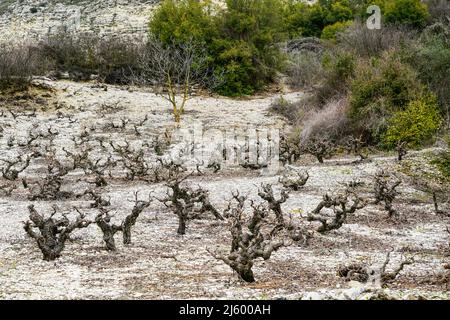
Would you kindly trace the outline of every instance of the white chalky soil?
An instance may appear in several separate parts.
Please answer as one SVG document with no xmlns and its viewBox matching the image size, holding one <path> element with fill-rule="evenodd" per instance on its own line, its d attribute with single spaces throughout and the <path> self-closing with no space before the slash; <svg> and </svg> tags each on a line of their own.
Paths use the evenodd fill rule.
<svg viewBox="0 0 450 320">
<path fill-rule="evenodd" d="M 422 297 L 448 299 L 448 287 L 424 283 L 442 271 L 449 240 L 445 229 L 450 219 L 435 215 L 428 198 L 405 183 L 400 187 L 401 195 L 394 205 L 403 216 L 400 222 L 389 221 L 381 207 L 369 206 L 351 216 L 342 228 L 325 235 L 315 234 L 309 246 L 292 245 L 275 252 L 269 261 L 257 261 L 253 269 L 257 281 L 253 284 L 241 283 L 228 266 L 210 256 L 205 248 L 225 252 L 229 250 L 229 233 L 225 223 L 210 219 L 189 221 L 186 236 L 176 236 L 177 217 L 156 201 L 142 213 L 132 232 L 133 245 L 123 247 L 119 233 L 116 239 L 118 253 L 110 253 L 103 250 L 102 235 L 95 224 L 74 233 L 72 242 L 68 242 L 61 258 L 54 262 L 45 262 L 34 241 L 25 236 L 22 222 L 28 219 L 28 191 L 20 187 L 8 197 L 0 193 L 0 299 L 190 299 L 205 298 L 209 299 L 326 298 L 354 299 L 367 297 L 357 288 L 351 288 L 335 274 L 338 266 L 345 263 L 363 261 L 381 264 L 387 252 L 393 249 L 392 262 L 393 267 L 402 259 L 401 251 L 414 252 L 416 263 L 407 267 L 386 292 L 400 298 Z M 51 127 L 59 132 L 54 142 L 57 148 L 73 148 L 72 137 L 79 135 L 83 127 L 95 129 L 94 135 L 107 137 L 119 143 L 126 139 L 135 143 L 147 140 L 173 126 L 169 105 L 161 97 L 142 89 L 127 90 L 110 85 L 107 92 L 88 83 L 49 82 L 56 90 L 45 111 L 38 105 L 37 118 L 26 117 L 26 111 L 11 108 L 20 115 L 15 119 L 6 111 L 0 119 L 0 124 L 4 130 L 0 140 L 1 158 L 9 158 L 21 152 L 19 147 L 7 147 L 7 140 L 12 134 L 19 141 L 26 137 L 28 129 L 35 123 L 44 128 Z M 206 97 L 195 97 L 188 104 L 183 122 L 200 121 L 204 127 L 217 129 L 257 127 L 284 127 L 283 120 L 269 113 L 268 108 L 275 97 L 264 97 L 242 100 Z M 395 166 L 394 157 L 374 157 L 374 161 L 356 165 L 351 163 L 353 159 L 333 159 L 320 166 L 313 161 L 303 165 L 309 172 L 311 177 L 303 191 L 292 193 L 282 210 L 300 220 L 305 213 L 314 208 L 326 192 L 338 188 L 340 183 L 357 178 L 368 183 L 379 166 Z M 260 202 L 256 191 L 261 182 L 277 183 L 279 176 L 262 175 L 257 171 L 239 169 L 192 177 L 189 181 L 210 190 L 212 204 L 221 210 L 225 209 L 232 190 L 237 190 Z M 165 191 L 164 185 L 113 179 L 102 193 L 110 197 L 117 222 L 129 213 L 133 205 L 131 201 L 136 190 L 144 198 L 151 190 L 161 197 Z M 73 211 L 73 205 L 84 210 L 92 220 L 98 212 L 89 208 L 89 201 L 56 201 L 62 211 Z M 20 175 L 30 179 L 38 178 L 43 169 L 43 162 L 33 160 L 32 165 Z M 122 132 L 118 130 L 104 131 L 104 125 L 112 121 L 119 124 L 122 118 L 128 118 L 130 125 Z M 65 190 L 79 191 L 85 185 L 77 182 L 81 173 L 72 173 Z M 140 121 L 146 113 L 150 117 L 138 138 L 134 133 L 132 124 Z M 55 202 L 39 201 L 34 203 L 39 213 L 50 213 Z M 71 117 L 73 123 L 66 117 L 58 118 L 54 103 L 64 104 L 59 111 Z M 302 93 L 288 93 L 284 98 L 295 99 Z M 111 105 L 118 105 L 118 110 L 107 110 Z M 410 157 L 420 157 L 422 153 L 414 153 Z"/>
</svg>

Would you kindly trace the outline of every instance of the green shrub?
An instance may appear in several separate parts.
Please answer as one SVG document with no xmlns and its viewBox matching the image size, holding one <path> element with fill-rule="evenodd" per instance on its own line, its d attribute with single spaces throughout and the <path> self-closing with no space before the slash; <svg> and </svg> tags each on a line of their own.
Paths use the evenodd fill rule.
<svg viewBox="0 0 450 320">
<path fill-rule="evenodd" d="M 249 95 L 253 93 L 255 88 L 259 88 L 262 84 L 257 82 L 257 79 L 253 79 L 252 77 L 257 71 L 252 59 L 253 55 L 253 49 L 249 44 L 244 41 L 232 40 L 215 40 L 213 50 L 219 54 L 215 57 L 215 75 L 223 79 L 216 89 L 218 93 L 227 96 L 236 96 Z"/>
<path fill-rule="evenodd" d="M 445 150 L 435 157 L 431 162 L 434 165 L 436 165 L 441 174 L 442 174 L 447 181 L 450 181 L 450 152 L 449 150 Z"/>
<path fill-rule="evenodd" d="M 301 36 L 309 37 L 310 36 L 320 37 L 322 31 L 325 26 L 325 21 L 327 12 L 319 2 L 312 5 L 302 2 L 291 0 L 287 6 L 285 14 L 285 24 L 290 38 L 295 38 Z"/>
<path fill-rule="evenodd" d="M 369 6 L 374 5 L 378 6 L 381 10 L 382 14 L 383 13 L 385 12 L 385 8 L 386 2 L 391 0 L 352 0 L 354 1 L 350 1 L 350 6 L 354 12 L 354 16 L 355 20 L 358 20 L 364 22 L 373 14 L 371 13 L 367 13 L 367 10 Z"/>
<path fill-rule="evenodd" d="M 164 0 L 161 5 L 156 11 L 149 24 L 151 34 L 164 44 L 170 45 L 175 44 L 185 43 L 192 40 L 202 44 L 206 44 L 211 40 L 216 29 L 214 18 L 211 14 L 212 6 L 210 1 L 186 0 Z"/>
<path fill-rule="evenodd" d="M 214 59 L 216 73 L 223 74 L 223 82 L 215 89 L 221 94 L 232 96 L 252 94 L 255 90 L 260 90 L 265 85 L 273 81 L 276 72 L 282 69 L 284 64 L 284 56 L 276 44 L 286 39 L 283 31 L 282 16 L 283 7 L 281 0 L 228 0 L 226 9 L 222 10 L 217 16 L 217 21 L 219 37 L 212 40 L 211 55 Z"/>
<path fill-rule="evenodd" d="M 324 28 L 328 25 L 332 25 L 338 22 L 343 22 L 353 20 L 354 12 L 348 0 L 319 1 L 311 5 L 301 1 L 290 0 L 286 6 L 285 13 L 285 24 L 290 38 L 295 38 L 301 36 L 308 37 L 312 36 L 316 37 L 320 37 Z"/>
<path fill-rule="evenodd" d="M 415 45 L 404 48 L 402 53 L 405 61 L 415 68 L 421 81 L 429 87 L 438 97 L 443 113 L 447 112 L 450 105 L 450 92 L 449 88 L 450 84 L 450 27 L 439 23 L 426 28 L 422 34 L 419 41 Z"/>
<path fill-rule="evenodd" d="M 283 24 L 283 14 L 284 4 L 283 0 L 227 0 L 225 8 L 212 7 L 211 1 L 184 0 L 180 1 L 165 0 L 150 22 L 150 32 L 160 41 L 167 44 L 180 44 L 192 41 L 203 46 L 208 51 L 210 67 L 222 81 L 214 88 L 218 93 L 229 96 L 248 95 L 262 88 L 273 80 L 277 71 L 281 70 L 284 65 L 284 57 L 277 44 L 285 39 Z"/>
<path fill-rule="evenodd" d="M 337 22 L 324 28 L 321 35 L 321 38 L 327 40 L 336 40 L 336 35 L 344 31 L 349 27 L 351 26 L 353 22 L 351 21 L 347 21 L 345 22 Z"/>
<path fill-rule="evenodd" d="M 436 97 L 431 94 L 426 94 L 418 100 L 411 101 L 404 110 L 397 111 L 388 122 L 388 128 L 382 139 L 382 144 L 388 148 L 394 148 L 398 142 L 406 142 L 409 147 L 418 147 L 431 138 L 433 135 L 439 128 L 442 120 L 440 115 Z"/>
<path fill-rule="evenodd" d="M 348 21 L 353 19 L 353 12 L 349 5 L 349 2 L 345 0 L 339 0 L 337 1 L 332 1 L 327 11 L 326 20 L 326 24 L 329 25 L 335 24 L 337 22 L 343 22 Z"/>
<path fill-rule="evenodd" d="M 330 100 L 337 100 L 346 95 L 347 93 L 349 81 L 352 77 L 355 69 L 356 59 L 352 54 L 344 52 L 338 52 L 333 54 L 325 54 L 322 62 L 325 73 L 324 79 L 321 84 L 316 88 L 314 100 L 313 104 L 317 107 L 321 107 Z"/>
<path fill-rule="evenodd" d="M 365 60 L 360 62 L 356 67 L 355 76 L 350 85 L 350 117 L 358 130 L 367 135 L 373 139 L 378 140 L 380 135 L 386 130 L 387 124 L 387 120 L 396 112 L 402 110 L 412 101 L 420 97 L 423 91 L 423 86 L 417 78 L 416 74 L 410 66 L 401 62 L 398 56 L 395 52 L 387 52 L 379 59 L 374 59 L 370 62 Z"/>
<path fill-rule="evenodd" d="M 384 15 L 386 23 L 400 24 L 407 25 L 413 27 L 420 28 L 425 26 L 429 17 L 427 5 L 423 3 L 419 0 L 391 0 L 386 3 Z"/>
</svg>

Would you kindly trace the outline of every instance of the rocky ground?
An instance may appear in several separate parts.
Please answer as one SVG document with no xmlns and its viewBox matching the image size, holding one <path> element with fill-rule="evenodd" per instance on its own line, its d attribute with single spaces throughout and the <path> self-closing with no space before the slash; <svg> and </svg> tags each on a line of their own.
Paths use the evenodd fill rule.
<svg viewBox="0 0 450 320">
<path fill-rule="evenodd" d="M 0 5 L 0 42 L 32 42 L 40 39 L 50 34 L 55 34 L 63 30 L 76 33 L 93 33 L 101 37 L 115 35 L 130 36 L 141 38 L 146 36 L 149 18 L 159 0 L 99 0 L 95 1 L 79 0 L 25 0 L 21 1 L 13 0 L 1 0 Z"/>
<path fill-rule="evenodd" d="M 29 191 L 18 182 L 11 195 L 0 192 L 0 299 L 7 299 L 226 299 L 271 299 L 276 298 L 299 299 L 367 299 L 371 298 L 428 299 L 449 299 L 449 293 L 444 266 L 448 261 L 450 239 L 446 229 L 450 222 L 449 218 L 435 213 L 429 196 L 414 189 L 406 179 L 399 189 L 402 193 L 394 203 L 400 214 L 399 218 L 389 219 L 381 206 L 370 205 L 350 216 L 342 228 L 324 235 L 315 233 L 308 245 L 295 244 L 278 250 L 269 261 L 258 260 L 254 267 L 256 282 L 252 284 L 241 283 L 229 267 L 211 256 L 206 250 L 229 251 L 230 239 L 227 223 L 208 219 L 190 221 L 186 236 L 177 236 L 177 218 L 156 200 L 144 211 L 133 230 L 133 245 L 123 246 L 117 238 L 118 251 L 112 254 L 103 249 L 102 234 L 95 225 L 78 231 L 67 245 L 61 258 L 53 262 L 45 262 L 34 241 L 25 235 L 22 222 L 28 219 Z M 58 131 L 53 143 L 63 158 L 62 147 L 74 149 L 73 137 L 80 137 L 86 128 L 93 135 L 121 143 L 127 140 L 134 144 L 149 140 L 174 126 L 169 105 L 159 96 L 146 89 L 105 86 L 92 83 L 81 83 L 44 81 L 45 86 L 52 91 L 34 90 L 31 95 L 20 95 L 12 99 L 2 98 L 0 123 L 1 131 L 0 147 L 2 160 L 26 153 L 19 145 L 26 141 L 30 128 Z M 397 169 L 395 158 L 389 155 L 372 155 L 372 161 L 355 164 L 352 157 L 336 157 L 320 165 L 307 156 L 296 165 L 310 172 L 310 178 L 303 190 L 292 193 L 282 208 L 287 219 L 290 214 L 298 222 L 312 228 L 305 220 L 305 215 L 316 206 L 324 194 L 342 187 L 341 183 L 357 179 L 366 183 L 369 191 L 372 177 L 379 168 Z M 199 96 L 189 101 L 183 123 L 200 122 L 207 129 L 249 128 L 281 128 L 286 124 L 267 110 L 275 97 L 257 97 L 239 100 Z M 277 184 L 281 171 L 274 174 L 240 168 L 229 168 L 215 174 L 205 169 L 202 175 L 193 176 L 189 181 L 210 191 L 212 205 L 224 211 L 234 189 L 256 201 L 261 201 L 256 194 L 261 182 L 273 182 L 277 193 L 281 187 Z M 414 257 L 415 264 L 407 266 L 388 288 L 382 289 L 345 281 L 336 274 L 340 265 L 358 262 L 381 265 L 388 251 L 393 251 L 389 270 L 395 268 L 402 259 Z M 118 222 L 131 211 L 134 191 L 144 198 L 152 190 L 156 196 L 162 196 L 166 190 L 163 183 L 130 182 L 115 176 L 101 192 L 110 198 Z M 52 206 L 56 204 L 61 212 L 73 212 L 74 205 L 93 219 L 98 212 L 89 208 L 89 201 L 71 198 L 63 201 L 34 201 L 37 211 L 50 214 Z M 33 159 L 30 166 L 19 175 L 31 183 L 40 178 L 45 167 L 42 159 Z M 87 187 L 81 172 L 72 172 L 65 181 L 63 190 L 77 192 Z M 408 154 L 409 161 L 421 160 L 432 150 Z M 141 121 L 146 114 L 149 120 L 136 133 L 132 125 Z M 296 99 L 302 94 L 293 92 L 285 95 L 286 99 Z M 123 118 L 129 122 L 120 129 Z M 9 183 L 2 178 L 0 185 Z"/>
</svg>

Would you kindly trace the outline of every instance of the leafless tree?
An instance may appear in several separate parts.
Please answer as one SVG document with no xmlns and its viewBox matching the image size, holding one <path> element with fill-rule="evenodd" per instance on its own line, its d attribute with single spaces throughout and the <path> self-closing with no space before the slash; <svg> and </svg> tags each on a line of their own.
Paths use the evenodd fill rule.
<svg viewBox="0 0 450 320">
<path fill-rule="evenodd" d="M 285 203 L 289 197 L 288 189 L 281 190 L 281 195 L 279 199 L 276 199 L 273 190 L 272 185 L 268 184 L 261 184 L 261 188 L 258 192 L 259 197 L 266 201 L 270 210 L 275 214 L 277 221 L 278 225 L 284 226 L 285 223 L 281 206 L 281 204 Z"/>
<path fill-rule="evenodd" d="M 136 149 L 132 148 L 129 142 L 125 139 L 125 145 L 115 144 L 112 140 L 110 143 L 111 146 L 116 153 L 121 157 L 120 161 L 127 171 L 126 176 L 127 180 L 133 181 L 137 178 L 140 179 L 145 180 L 149 178 L 149 173 L 150 167 L 145 158 L 145 149 L 143 148 Z"/>
<path fill-rule="evenodd" d="M 107 207 L 111 205 L 110 199 L 105 199 L 101 194 L 96 191 L 92 189 L 89 189 L 78 195 L 77 194 L 77 198 L 81 198 L 85 196 L 88 196 L 93 201 L 90 205 L 91 208 L 98 208 L 98 209 Z"/>
<path fill-rule="evenodd" d="M 398 155 L 398 161 L 402 161 L 405 156 L 406 156 L 408 152 L 407 148 L 408 144 L 407 143 L 403 141 L 399 141 L 397 144 L 396 148 Z"/>
<path fill-rule="evenodd" d="M 242 200 L 245 202 L 245 199 L 241 199 L 238 195 L 233 195 L 234 199 L 239 199 L 238 205 L 233 207 L 229 203 L 229 214 L 230 230 L 232 238 L 231 245 L 231 250 L 229 254 L 219 254 L 208 250 L 212 256 L 224 262 L 237 272 L 240 278 L 245 281 L 250 283 L 255 281 L 254 275 L 252 269 L 255 260 L 259 258 L 266 260 L 270 259 L 271 254 L 287 244 L 281 239 L 276 239 L 276 232 L 263 232 L 269 226 L 265 220 L 269 213 L 269 209 L 264 206 L 256 206 L 252 204 L 253 213 L 250 219 L 246 221 Z"/>
<path fill-rule="evenodd" d="M 97 225 L 103 233 L 103 238 L 107 251 L 117 251 L 116 247 L 114 237 L 117 232 L 122 232 L 123 238 L 123 243 L 127 245 L 131 244 L 131 231 L 141 213 L 150 206 L 152 199 L 150 194 L 148 201 L 140 200 L 138 198 L 138 192 L 135 192 L 134 197 L 134 205 L 130 214 L 126 216 L 120 224 L 115 224 L 111 221 L 113 217 L 105 207 L 110 205 L 109 201 L 105 203 L 101 198 L 94 194 L 97 198 L 95 203 L 99 210 L 100 211 L 95 220 Z"/>
<path fill-rule="evenodd" d="M 18 91 L 26 89 L 30 85 L 32 77 L 40 68 L 40 61 L 39 57 L 36 53 L 37 50 L 32 46 L 26 45 L 13 45 L 10 43 L 5 43 L 0 45 L 0 90 L 16 90 Z"/>
<path fill-rule="evenodd" d="M 118 225 L 111 222 L 112 217 L 109 211 L 104 208 L 100 208 L 100 213 L 95 217 L 95 222 L 102 232 L 103 234 L 103 239 L 105 243 L 107 251 L 117 251 L 114 238 L 114 236 L 116 233 L 122 230 L 122 225 Z"/>
<path fill-rule="evenodd" d="M 87 166 L 83 169 L 85 174 L 88 175 L 92 174 L 95 177 L 93 182 L 92 183 L 97 187 L 104 187 L 108 185 L 108 183 L 106 179 L 106 175 L 105 171 L 110 168 L 116 166 L 110 155 L 106 160 L 100 158 L 94 161 L 93 161 L 89 159 L 87 162 Z"/>
<path fill-rule="evenodd" d="M 374 178 L 374 191 L 375 199 L 374 204 L 377 205 L 380 203 L 384 202 L 384 208 L 388 213 L 390 218 L 398 215 L 397 211 L 393 207 L 393 202 L 399 193 L 396 189 L 402 182 L 399 178 L 381 169 L 376 174 Z"/>
<path fill-rule="evenodd" d="M 30 147 L 34 144 L 32 143 L 36 141 L 39 139 L 43 139 L 52 140 L 60 133 L 57 131 L 53 131 L 52 127 L 47 128 L 46 130 L 42 130 L 43 129 L 36 123 L 28 130 L 26 140 L 18 143 L 18 147 Z"/>
<path fill-rule="evenodd" d="M 193 176 L 194 172 L 188 173 L 187 167 L 180 163 L 173 161 L 173 159 L 168 160 L 163 158 L 157 158 L 157 163 L 153 166 L 151 170 L 153 171 L 154 177 L 154 182 L 167 181 L 179 178 L 184 175 Z"/>
<path fill-rule="evenodd" d="M 131 244 L 131 230 L 134 225 L 135 225 L 137 220 L 139 216 L 145 209 L 149 207 L 152 201 L 151 195 L 149 195 L 149 197 L 148 201 L 139 200 L 138 197 L 138 192 L 135 192 L 134 205 L 131 214 L 126 217 L 122 223 L 123 243 L 126 245 Z"/>
<path fill-rule="evenodd" d="M 69 240 L 70 234 L 77 229 L 87 228 L 92 222 L 85 219 L 85 215 L 78 211 L 79 215 L 75 221 L 70 221 L 64 213 L 61 219 L 55 219 L 54 217 L 57 212 L 56 207 L 50 217 L 46 218 L 42 215 L 38 213 L 32 204 L 28 208 L 30 213 L 29 221 L 25 222 L 24 227 L 25 231 L 31 238 L 35 239 L 39 247 L 43 254 L 44 260 L 51 261 L 59 258 L 67 240 Z M 40 231 L 38 232 L 34 231 L 36 227 Z"/>
<path fill-rule="evenodd" d="M 18 188 L 18 186 L 14 183 L 11 182 L 4 185 L 0 185 L 0 191 L 4 192 L 5 195 L 9 197 L 10 195 L 11 197 L 12 192 Z"/>
<path fill-rule="evenodd" d="M 64 147 L 61 149 L 65 152 L 66 156 L 72 160 L 72 170 L 74 170 L 78 168 L 83 169 L 87 168 L 90 161 L 90 154 L 92 150 L 93 152 L 94 147 L 86 144 L 84 144 L 80 146 L 79 150 L 73 151 L 74 152 L 69 151 Z"/>
<path fill-rule="evenodd" d="M 4 179 L 11 181 L 14 181 L 18 179 L 20 173 L 21 173 L 27 169 L 30 164 L 31 156 L 27 156 L 24 160 L 21 156 L 19 156 L 14 160 L 10 160 L 6 159 L 0 160 L 6 164 L 6 166 L 1 168 L 2 175 Z"/>
<path fill-rule="evenodd" d="M 234 205 L 232 201 L 228 201 L 228 205 L 224 212 L 223 216 L 226 218 L 229 218 L 237 215 L 239 211 L 243 211 L 245 207 L 245 201 L 246 203 L 248 197 L 240 194 L 239 192 L 240 191 L 232 192 L 232 194 L 233 200 L 238 204 Z"/>
<path fill-rule="evenodd" d="M 308 213 L 307 220 L 311 222 L 320 222 L 321 226 L 316 231 L 320 233 L 326 233 L 332 230 L 338 229 L 342 227 L 346 220 L 348 215 L 353 213 L 365 207 L 366 203 L 357 193 L 353 188 L 346 188 L 343 192 L 339 192 L 334 195 L 330 195 L 326 194 L 314 210 Z M 322 212 L 325 209 L 331 209 L 333 213 L 331 216 Z"/>
<path fill-rule="evenodd" d="M 381 267 L 375 267 L 362 263 L 353 263 L 349 265 L 344 265 L 339 267 L 338 272 L 338 276 L 342 277 L 347 281 L 357 281 L 363 283 L 369 283 L 380 287 L 384 287 L 388 285 L 393 282 L 404 269 L 405 265 L 410 265 L 414 263 L 414 260 L 412 258 L 406 259 L 401 261 L 399 265 L 390 272 L 387 271 L 387 267 L 390 262 L 390 257 L 392 252 L 388 252 L 384 261 Z"/>
<path fill-rule="evenodd" d="M 172 135 L 171 133 L 167 128 L 162 135 L 155 136 L 151 144 L 152 149 L 155 151 L 156 155 L 161 156 L 163 155 L 165 151 L 169 148 L 172 143 Z"/>
<path fill-rule="evenodd" d="M 369 274 L 367 266 L 362 263 L 350 263 L 352 264 L 339 266 L 337 273 L 339 277 L 344 278 L 345 281 L 356 281 L 362 283 L 366 283 L 369 279 Z"/>
<path fill-rule="evenodd" d="M 115 131 L 117 130 L 121 132 L 125 131 L 128 123 L 130 122 L 130 119 L 126 118 L 121 118 L 119 123 L 118 124 L 112 120 L 106 124 L 105 125 L 103 129 L 107 131 Z"/>
<path fill-rule="evenodd" d="M 443 205 L 440 209 L 440 204 L 444 204 L 449 201 L 449 188 L 448 184 L 437 179 L 432 180 L 425 176 L 418 174 L 412 177 L 411 181 L 415 188 L 424 192 L 430 195 L 432 199 L 435 212 L 438 215 L 450 216 L 450 213 Z"/>
<path fill-rule="evenodd" d="M 320 163 L 324 163 L 324 159 L 331 157 L 334 153 L 335 147 L 334 143 L 328 139 L 324 138 L 312 138 L 303 143 L 301 147 L 304 152 L 315 156 Z"/>
<path fill-rule="evenodd" d="M 285 188 L 290 189 L 296 191 L 300 190 L 301 188 L 305 186 L 310 177 L 308 172 L 295 168 L 291 166 L 286 166 L 285 170 L 282 177 L 278 179 L 280 180 L 279 181 L 283 186 Z"/>
<path fill-rule="evenodd" d="M 294 163 L 299 159 L 302 154 L 302 150 L 300 148 L 300 141 L 298 141 L 292 137 L 290 137 L 284 134 L 283 134 L 281 135 L 280 136 L 280 161 L 284 164 L 290 164 Z"/>
<path fill-rule="evenodd" d="M 349 136 L 344 142 L 344 146 L 347 150 L 348 152 L 358 156 L 359 158 L 358 162 L 362 162 L 368 159 L 368 155 L 365 153 L 364 148 L 366 144 L 362 137 Z"/>
<path fill-rule="evenodd" d="M 63 178 L 70 172 L 71 168 L 64 166 L 56 157 L 54 151 L 50 151 L 46 156 L 47 166 L 47 172 L 46 177 L 41 180 L 36 181 L 31 189 L 31 192 L 28 198 L 32 201 L 39 200 L 54 200 L 68 198 L 74 194 L 71 192 L 62 191 L 61 188 L 63 184 Z"/>
<path fill-rule="evenodd" d="M 254 159 L 251 159 L 250 156 L 251 155 L 250 146 L 251 142 L 247 141 L 245 145 L 241 147 L 235 147 L 236 154 L 239 155 L 239 165 L 246 169 L 254 170 L 258 170 L 269 167 L 268 166 L 267 160 L 261 157 L 261 143 L 258 139 L 255 143 L 256 154 L 254 155 Z M 223 151 L 226 152 L 226 150 Z"/>
<path fill-rule="evenodd" d="M 149 82 L 160 87 L 162 95 L 171 105 L 175 122 L 180 123 L 187 102 L 190 98 L 195 87 L 210 87 L 215 80 L 211 68 L 206 68 L 207 64 L 207 56 L 204 49 L 197 46 L 191 41 L 181 44 L 164 45 L 153 38 L 147 45 L 146 52 L 140 59 L 139 63 L 144 70 L 144 75 L 136 75 L 140 79 L 135 79 L 138 83 Z"/>
<path fill-rule="evenodd" d="M 217 218 L 215 219 L 223 220 L 222 215 L 211 205 L 208 192 L 200 187 L 195 190 L 184 182 L 192 175 L 190 174 L 181 175 L 179 174 L 170 178 L 166 185 L 168 188 L 166 197 L 158 200 L 161 202 L 175 214 L 177 215 L 179 223 L 177 233 L 183 236 L 186 232 L 186 224 L 188 220 L 195 219 L 201 214 L 208 212 L 212 213 Z M 197 204 L 200 205 L 200 209 L 196 209 Z"/>
<path fill-rule="evenodd" d="M 283 227 L 284 229 L 287 233 L 288 238 L 289 238 L 296 242 L 297 244 L 308 245 L 309 240 L 313 237 L 313 232 L 301 224 L 299 223 L 295 223 L 291 213 L 290 218 L 288 222 L 287 221 Z M 276 231 L 280 231 L 283 229 L 281 228 L 280 228 Z"/>
</svg>

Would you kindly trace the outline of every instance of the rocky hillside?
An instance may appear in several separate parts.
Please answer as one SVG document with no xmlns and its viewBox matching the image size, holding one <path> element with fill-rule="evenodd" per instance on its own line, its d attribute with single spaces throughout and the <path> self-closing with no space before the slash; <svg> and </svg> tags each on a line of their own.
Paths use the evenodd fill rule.
<svg viewBox="0 0 450 320">
<path fill-rule="evenodd" d="M 86 32 L 93 33 L 103 36 L 114 35 L 129 36 L 141 38 L 146 36 L 147 26 L 149 17 L 161 0 L 0 0 L 0 42 L 32 42 L 40 39 L 50 34 L 54 34 L 64 30 L 80 33 Z M 223 0 L 213 0 L 217 4 L 223 4 Z M 317 0 L 303 0 L 309 3 L 313 3 Z"/>
<path fill-rule="evenodd" d="M 0 41 L 35 41 L 49 34 L 53 34 L 65 29 L 71 32 L 90 32 L 106 36 L 112 34 L 131 35 L 137 37 L 145 36 L 149 16 L 154 8 L 161 1 L 157 0 L 97 0 L 93 1 L 81 0 L 0 0 Z"/>
</svg>

